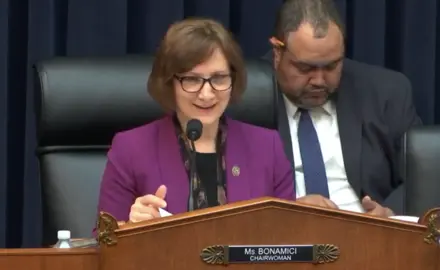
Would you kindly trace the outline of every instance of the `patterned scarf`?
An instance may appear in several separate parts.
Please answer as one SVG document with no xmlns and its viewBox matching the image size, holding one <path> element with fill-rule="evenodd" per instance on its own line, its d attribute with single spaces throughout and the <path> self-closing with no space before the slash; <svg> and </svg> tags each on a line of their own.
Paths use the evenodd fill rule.
<svg viewBox="0 0 440 270">
<path fill-rule="evenodd" d="M 226 191 L 225 154 L 225 145 L 227 134 L 226 121 L 223 115 L 220 119 L 219 130 L 216 139 L 216 152 L 218 157 L 217 168 L 217 198 L 219 206 L 227 203 Z M 182 158 L 188 175 L 188 179 L 190 179 L 190 156 L 193 152 L 191 149 L 189 142 L 177 118 L 176 114 L 174 114 L 173 119 L 174 124 L 181 151 Z M 191 179 L 193 188 L 192 192 L 193 200 L 193 205 L 189 205 L 189 211 L 206 208 L 209 206 L 205 189 L 202 184 L 199 178 L 196 170 L 194 173 L 193 179 Z"/>
</svg>

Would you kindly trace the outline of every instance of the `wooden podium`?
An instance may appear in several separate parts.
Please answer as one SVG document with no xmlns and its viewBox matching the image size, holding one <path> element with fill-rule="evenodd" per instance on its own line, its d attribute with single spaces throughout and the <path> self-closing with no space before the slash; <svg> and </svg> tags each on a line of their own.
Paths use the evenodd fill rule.
<svg viewBox="0 0 440 270">
<path fill-rule="evenodd" d="M 140 223 L 119 225 L 111 215 L 101 213 L 98 224 L 98 240 L 100 244 L 99 250 L 91 249 L 79 249 L 65 250 L 43 249 L 16 251 L 15 255 L 7 254 L 8 251 L 0 251 L 0 269 L 50 270 L 55 269 L 107 270 L 174 269 L 180 270 L 215 269 L 326 269 L 351 270 L 355 269 L 376 270 L 409 269 L 440 270 L 440 248 L 437 240 L 440 235 L 440 209 L 429 210 L 421 219 L 420 224 L 370 217 L 366 215 L 342 211 L 334 211 L 271 198 L 262 198 L 163 218 Z"/>
</svg>

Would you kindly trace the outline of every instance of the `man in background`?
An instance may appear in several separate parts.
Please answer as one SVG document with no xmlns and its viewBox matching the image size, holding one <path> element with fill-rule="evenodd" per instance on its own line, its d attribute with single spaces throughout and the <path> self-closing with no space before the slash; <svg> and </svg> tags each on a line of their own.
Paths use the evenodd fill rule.
<svg viewBox="0 0 440 270">
<path fill-rule="evenodd" d="M 278 129 L 284 142 L 286 154 L 294 166 L 297 198 L 299 202 L 331 208 L 336 208 L 385 217 L 395 215 L 386 202 L 393 197 L 402 200 L 399 204 L 403 205 L 403 183 L 400 168 L 400 157 L 402 153 L 402 137 L 409 128 L 420 123 L 413 104 L 410 81 L 402 74 L 397 72 L 347 59 L 344 55 L 344 27 L 333 0 L 286 0 L 279 11 L 274 35 L 270 40 L 273 46 L 272 59 L 277 81 L 279 114 Z"/>
</svg>

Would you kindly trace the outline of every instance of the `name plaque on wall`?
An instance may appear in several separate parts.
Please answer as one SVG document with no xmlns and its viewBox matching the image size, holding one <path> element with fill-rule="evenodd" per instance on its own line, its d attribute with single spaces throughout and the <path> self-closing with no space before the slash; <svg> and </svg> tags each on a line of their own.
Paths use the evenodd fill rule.
<svg viewBox="0 0 440 270">
<path fill-rule="evenodd" d="M 208 264 L 220 264 L 224 265 L 238 263 L 276 263 L 283 262 L 287 263 L 296 262 L 303 262 L 317 264 L 328 263 L 336 261 L 339 257 L 340 252 L 337 246 L 329 244 L 317 244 L 313 245 L 228 245 L 215 245 L 204 248 L 200 255 L 202 260 Z"/>
</svg>

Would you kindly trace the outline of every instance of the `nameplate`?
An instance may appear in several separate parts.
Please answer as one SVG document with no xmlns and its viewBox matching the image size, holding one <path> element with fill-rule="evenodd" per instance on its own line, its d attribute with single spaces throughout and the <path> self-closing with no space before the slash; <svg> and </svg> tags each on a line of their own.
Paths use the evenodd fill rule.
<svg viewBox="0 0 440 270">
<path fill-rule="evenodd" d="M 334 262 L 338 259 L 340 253 L 339 248 L 334 245 L 328 244 L 317 244 L 315 245 L 231 245 L 227 246 L 219 245 L 210 246 L 203 249 L 200 255 L 202 260 L 208 264 L 222 264 L 224 265 L 238 263 L 278 263 L 282 262 L 287 263 L 300 262 L 318 264 Z"/>
</svg>

